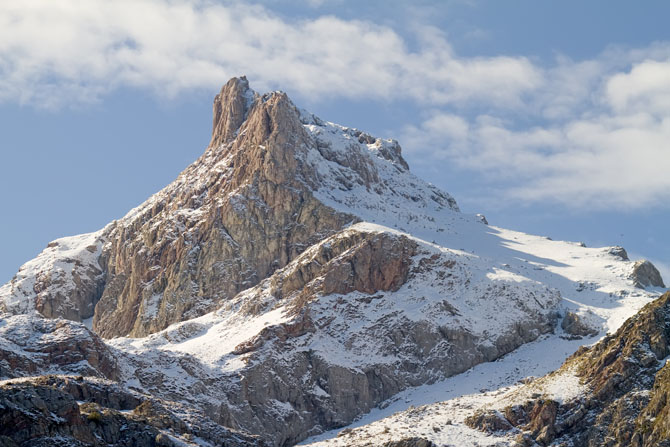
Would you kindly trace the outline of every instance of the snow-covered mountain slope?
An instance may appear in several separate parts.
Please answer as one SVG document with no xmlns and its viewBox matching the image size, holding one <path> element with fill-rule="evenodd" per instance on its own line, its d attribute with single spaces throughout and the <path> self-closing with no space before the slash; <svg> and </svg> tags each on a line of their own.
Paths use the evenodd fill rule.
<svg viewBox="0 0 670 447">
<path fill-rule="evenodd" d="M 272 445 L 289 445 L 332 428 L 342 427 L 391 398 L 429 384 L 456 384 L 507 353 L 494 374 L 484 374 L 478 386 L 492 389 L 512 384 L 530 371 L 509 366 L 509 358 L 532 366 L 536 375 L 558 366 L 579 344 L 596 340 L 578 338 L 616 330 L 624 320 L 658 295 L 662 281 L 650 264 L 633 263 L 619 247 L 592 248 L 489 226 L 481 216 L 462 214 L 451 196 L 411 174 L 397 143 L 324 121 L 296 107 L 281 91 L 258 96 L 243 78 L 229 80 L 215 100 L 212 143 L 205 153 L 171 184 L 125 216 L 96 233 L 57 240 L 0 290 L 0 310 L 5 318 L 65 317 L 77 321 L 93 317 L 93 330 L 106 339 L 119 364 L 119 384 L 166 401 L 181 402 L 180 417 L 188 418 L 189 407 L 202 409 L 218 424 L 259 435 Z M 9 344 L 18 342 L 10 332 L 0 334 Z M 384 417 L 383 410 L 373 410 L 369 417 Z"/>
<path fill-rule="evenodd" d="M 493 362 L 478 365 L 464 373 L 433 384 L 412 388 L 398 394 L 349 426 L 318 435 L 300 444 L 319 446 L 369 446 L 411 439 L 438 446 L 471 446 L 568 445 L 657 446 L 661 440 L 667 439 L 667 396 L 670 379 L 667 363 L 670 346 L 669 294 L 666 293 L 629 318 L 615 333 L 604 338 L 590 348 L 577 349 L 584 340 L 566 339 L 561 333 L 544 336 Z M 563 360 L 573 351 L 578 351 L 563 364 Z"/>
<path fill-rule="evenodd" d="M 223 418 L 248 431 L 261 432 L 270 428 L 277 445 L 300 440 L 305 434 L 348 422 L 404 388 L 453 375 L 483 361 L 492 360 L 553 329 L 559 297 L 556 291 L 519 277 L 509 281 L 492 282 L 487 276 L 487 266 L 465 253 L 445 249 L 375 224 L 359 223 L 306 250 L 300 257 L 259 285 L 240 294 L 214 313 L 171 326 L 166 330 L 143 339 L 112 339 L 112 346 L 128 355 L 126 377 L 130 384 L 152 394 L 172 399 L 177 394 L 197 405 L 225 408 L 230 413 Z M 207 387 L 202 386 L 203 377 L 207 377 Z"/>
<path fill-rule="evenodd" d="M 496 432 L 497 436 L 507 437 L 514 436 L 516 443 L 524 445 L 597 445 L 647 447 L 668 445 L 670 431 L 668 423 L 670 378 L 670 293 L 666 293 L 626 321 L 617 331 L 589 348 L 582 348 L 567 360 L 560 369 L 546 376 L 513 389 L 478 409 L 464 420 L 469 426 L 485 432 Z"/>
<path fill-rule="evenodd" d="M 103 229 L 99 232 L 58 239 L 52 242 L 34 259 L 24 264 L 11 281 L 0 287 L 0 311 L 15 314 L 36 312 L 47 317 L 61 317 L 76 321 L 93 317 L 94 307 L 93 296 L 99 294 L 98 283 L 105 277 L 98 261 L 101 254 Z"/>
<path fill-rule="evenodd" d="M 475 218 L 456 215 L 451 231 L 470 235 L 460 239 L 465 246 L 454 250 L 377 224 L 359 223 L 307 250 L 291 264 L 257 286 L 244 292 L 214 313 L 176 325 L 145 339 L 117 339 L 111 342 L 119 351 L 130 353 L 126 375 L 131 385 L 160 396 L 185 398 L 196 404 L 229 409 L 224 419 L 257 434 L 265 429 L 292 442 L 333 425 L 338 426 L 409 386 L 439 381 L 430 387 L 432 403 L 445 399 L 444 387 L 451 388 L 451 397 L 511 385 L 529 375 L 542 375 L 556 367 L 581 344 L 598 338 L 582 339 L 559 329 L 495 362 L 480 365 L 462 375 L 442 380 L 484 360 L 492 360 L 551 329 L 552 314 L 574 312 L 602 333 L 615 328 L 658 293 L 636 288 L 630 276 L 635 264 L 605 250 L 487 227 Z M 349 265 L 352 247 L 326 262 L 317 253 L 352 235 L 368 233 L 403 237 L 416 244 L 407 281 L 396 291 L 333 293 L 322 285 L 329 283 L 326 276 L 338 270 L 332 265 Z M 476 440 L 481 437 L 451 414 L 452 423 L 441 436 L 454 436 L 457 431 Z M 417 402 L 410 390 L 406 400 L 395 401 L 392 408 L 401 409 Z M 316 264 L 322 270 L 311 276 L 303 270 Z M 501 242 L 499 246 L 486 246 L 486 235 Z M 302 302 L 305 289 L 313 301 L 306 307 Z M 375 409 L 365 420 L 386 414 Z M 461 385 L 463 379 L 471 382 L 469 391 Z M 394 437 L 406 434 L 401 430 L 394 430 Z M 527 338 L 509 339 L 525 332 Z M 291 394 L 294 389 L 302 390 L 298 397 Z M 313 417 L 326 412 L 328 418 Z"/>
</svg>

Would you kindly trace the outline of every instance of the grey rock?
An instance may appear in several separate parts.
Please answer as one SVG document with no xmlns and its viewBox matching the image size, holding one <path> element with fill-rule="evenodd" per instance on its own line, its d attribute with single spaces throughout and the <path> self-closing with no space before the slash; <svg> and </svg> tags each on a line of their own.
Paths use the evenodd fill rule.
<svg viewBox="0 0 670 447">
<path fill-rule="evenodd" d="M 608 253 L 621 259 L 627 261 L 629 260 L 629 258 L 626 251 L 623 247 L 619 246 L 616 246 L 609 248 Z"/>
<path fill-rule="evenodd" d="M 631 276 L 631 277 L 635 282 L 636 287 L 642 288 L 651 287 L 665 287 L 664 283 L 659 271 L 656 268 L 649 260 L 641 260 L 636 262 L 635 262 Z"/>
<path fill-rule="evenodd" d="M 486 225 L 488 225 L 489 224 L 486 218 L 483 214 L 476 214 L 477 219 L 482 223 Z"/>
<path fill-rule="evenodd" d="M 117 359 L 112 350 L 95 334 L 81 324 L 61 319 L 46 319 L 30 315 L 22 315 L 8 316 L 6 314 L 0 329 L 0 378 L 12 378 L 51 373 L 67 373 L 101 377 L 116 380 L 119 376 L 119 369 Z"/>
<path fill-rule="evenodd" d="M 71 446 L 167 447 L 196 445 L 187 441 L 192 437 L 196 436 L 213 443 L 236 447 L 263 446 L 262 441 L 255 437 L 226 429 L 211 422 L 207 425 L 208 418 L 202 413 L 192 420 L 184 421 L 174 414 L 167 405 L 155 399 L 146 398 L 138 394 L 124 391 L 116 384 L 103 381 L 93 381 L 83 378 L 44 376 L 18 382 L 0 383 L 0 445 Z M 179 441 L 174 442 L 167 433 Z"/>
<path fill-rule="evenodd" d="M 578 336 L 592 336 L 597 334 L 598 330 L 589 326 L 579 315 L 571 311 L 567 311 L 561 323 L 561 328 L 567 333 L 571 335 Z"/>
</svg>

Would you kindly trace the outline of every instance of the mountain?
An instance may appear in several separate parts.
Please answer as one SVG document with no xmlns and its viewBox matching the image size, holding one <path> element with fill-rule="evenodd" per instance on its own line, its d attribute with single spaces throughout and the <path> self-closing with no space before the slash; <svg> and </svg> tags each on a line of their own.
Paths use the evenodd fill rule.
<svg viewBox="0 0 670 447">
<path fill-rule="evenodd" d="M 613 334 L 609 334 L 590 347 L 582 346 L 557 369 L 540 378 L 529 377 L 510 385 L 473 394 L 463 393 L 435 403 L 413 406 L 386 417 L 376 417 L 374 422 L 344 429 L 335 434 L 323 436 L 311 445 L 330 446 L 362 446 L 383 445 L 431 447 L 436 445 L 483 446 L 579 446 L 646 447 L 670 445 L 668 394 L 670 387 L 669 363 L 670 353 L 670 293 L 665 293 L 632 316 Z M 513 355 L 511 359 L 502 359 L 491 364 L 491 368 L 473 368 L 473 374 L 491 374 L 492 368 L 509 369 L 510 360 L 518 361 L 521 357 Z M 449 387 L 451 380 L 467 387 L 467 377 L 454 377 L 440 384 L 440 388 Z M 412 399 L 412 393 L 406 393 L 401 399 Z M 428 391 L 441 392 L 432 384 Z M 433 395 L 433 401 L 441 400 Z"/>
<path fill-rule="evenodd" d="M 17 410 L 5 423 L 28 424 L 22 415 L 31 414 L 44 430 L 0 433 L 18 443 L 54 442 L 58 435 L 66 445 L 110 445 L 120 441 L 165 445 L 216 445 L 223 438 L 231 445 L 291 445 L 387 407 L 403 393 L 456 380 L 477 365 L 504 362 L 529 345 L 538 360 L 534 370 L 543 375 L 593 336 L 617 329 L 631 315 L 658 296 L 664 286 L 657 270 L 648 262 L 631 262 L 621 247 L 591 248 L 489 226 L 483 216 L 460 213 L 454 198 L 411 174 L 398 143 L 324 121 L 295 105 L 282 91 L 258 95 L 244 77 L 231 79 L 214 99 L 212 139 L 205 153 L 166 187 L 128 214 L 95 233 L 55 240 L 0 290 L 1 397 Z M 492 387 L 526 376 L 520 368 L 486 385 Z M 43 403 L 17 401 L 15 394 L 35 393 Z M 128 395 L 124 405 L 109 401 L 110 394 Z M 49 415 L 68 414 L 49 421 Z"/>
<path fill-rule="evenodd" d="M 649 447 L 670 445 L 670 426 L 668 397 L 670 381 L 670 293 L 666 293 L 632 317 L 614 334 L 609 335 L 590 348 L 582 348 L 569 358 L 560 369 L 545 377 L 511 392 L 500 401 L 505 402 L 505 408 L 480 410 L 467 421 L 472 427 L 500 432 L 514 431 L 519 445 L 595 445 Z M 556 383 L 565 382 L 567 376 L 578 386 L 570 392 L 557 392 Z"/>
</svg>

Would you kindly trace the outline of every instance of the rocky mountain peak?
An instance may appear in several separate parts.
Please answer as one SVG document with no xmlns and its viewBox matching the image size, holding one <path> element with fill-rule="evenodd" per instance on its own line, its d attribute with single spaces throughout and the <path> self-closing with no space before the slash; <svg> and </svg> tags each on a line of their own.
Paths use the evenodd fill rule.
<svg viewBox="0 0 670 447">
<path fill-rule="evenodd" d="M 460 213 L 453 197 L 410 173 L 398 142 L 326 121 L 296 107 L 284 92 L 256 93 L 242 76 L 228 81 L 214 100 L 212 141 L 201 157 L 183 171 L 176 180 L 123 217 L 95 233 L 59 239 L 22 267 L 10 282 L 0 287 L 0 379 L 22 379 L 0 384 L 0 406 L 16 408 L 4 426 L 28 425 L 35 430 L 0 434 L 0 446 L 8 435 L 14 444 L 33 445 L 47 433 L 85 443 L 94 438 L 114 445 L 256 445 L 290 446 L 313 434 L 348 424 L 377 405 L 410 387 L 438 381 L 502 356 L 531 341 L 538 341 L 530 352 L 568 353 L 576 339 L 620 327 L 622 315 L 630 315 L 657 292 L 634 287 L 663 286 L 659 274 L 650 264 L 630 262 L 623 248 L 592 248 L 489 226 L 482 217 Z M 670 352 L 668 299 L 639 318 L 637 339 L 629 330 L 609 338 L 605 348 L 592 348 L 597 362 L 584 361 L 579 377 L 605 391 L 622 387 L 618 380 L 652 372 Z M 515 366 L 488 380 L 488 385 L 519 380 L 526 369 Z M 529 430 L 544 430 L 546 439 L 562 435 L 557 428 L 531 416 Z M 565 414 L 561 406 L 543 402 L 537 405 L 539 415 Z M 22 380 L 35 374 L 81 374 L 73 377 Z M 453 428 L 451 422 L 422 432 L 442 436 Z M 128 392 L 127 405 L 108 398 Z M 389 445 L 431 445 L 410 439 Z M 665 405 L 667 387 L 654 398 Z M 69 430 L 82 422 L 89 428 L 80 432 Z M 509 358 L 493 368 L 510 367 Z M 599 397 L 592 408 L 605 408 Z"/>
<path fill-rule="evenodd" d="M 238 130 L 246 118 L 255 96 L 258 96 L 254 91 L 250 89 L 248 81 L 245 76 L 231 78 L 221 89 L 220 93 L 215 96 L 213 107 L 213 125 L 212 138 L 210 142 L 210 147 L 215 147 L 230 141 L 235 138 Z"/>
</svg>

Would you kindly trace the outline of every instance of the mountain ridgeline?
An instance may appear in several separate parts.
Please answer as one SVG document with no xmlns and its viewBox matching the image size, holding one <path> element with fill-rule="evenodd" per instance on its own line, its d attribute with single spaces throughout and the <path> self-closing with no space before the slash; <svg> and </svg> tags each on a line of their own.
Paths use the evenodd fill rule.
<svg viewBox="0 0 670 447">
<path fill-rule="evenodd" d="M 12 409 L 1 416 L 6 427 L 16 424 L 23 429 L 0 431 L 0 445 L 117 445 L 293 445 L 307 438 L 347 424 L 406 389 L 447 379 L 484 362 L 495 361 L 527 343 L 548 340 L 569 343 L 618 327 L 641 306 L 656 297 L 664 283 L 651 263 L 630 261 L 621 247 L 592 248 L 489 226 L 481 216 L 461 213 L 453 197 L 412 174 L 396 140 L 376 138 L 359 130 L 327 122 L 295 106 L 284 92 L 257 94 L 244 77 L 228 80 L 214 100 L 212 139 L 204 154 L 167 186 L 138 207 L 98 232 L 55 240 L 0 290 L 0 405 Z"/>
</svg>

